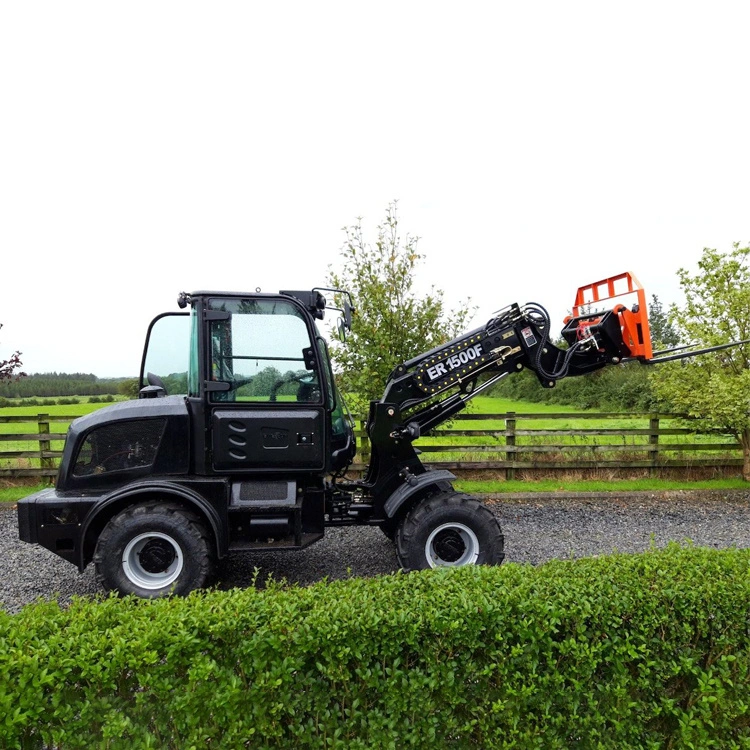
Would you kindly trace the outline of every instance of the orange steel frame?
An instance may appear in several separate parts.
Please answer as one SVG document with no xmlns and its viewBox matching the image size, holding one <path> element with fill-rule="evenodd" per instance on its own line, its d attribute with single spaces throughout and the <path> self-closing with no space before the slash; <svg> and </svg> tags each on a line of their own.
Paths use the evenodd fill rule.
<svg viewBox="0 0 750 750">
<path fill-rule="evenodd" d="M 617 304 L 611 309 L 619 318 L 623 341 L 630 350 L 631 356 L 649 361 L 653 355 L 648 318 L 648 311 L 644 289 L 634 275 L 629 272 L 624 273 L 590 284 L 580 287 L 577 292 L 573 312 L 574 317 L 588 317 L 585 312 L 585 306 L 633 294 L 637 294 L 637 304 L 630 309 L 621 304 Z M 626 291 L 617 291 L 616 285 L 624 279 L 626 284 Z M 582 322 L 580 327 L 584 328 L 595 323 L 599 319 Z"/>
</svg>

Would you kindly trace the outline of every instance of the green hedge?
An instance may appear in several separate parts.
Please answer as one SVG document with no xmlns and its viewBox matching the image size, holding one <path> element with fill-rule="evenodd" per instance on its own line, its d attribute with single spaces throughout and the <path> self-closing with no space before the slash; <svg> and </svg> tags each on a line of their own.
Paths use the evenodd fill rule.
<svg viewBox="0 0 750 750">
<path fill-rule="evenodd" d="M 65 610 L 52 603 L 36 603 L 14 616 L 0 615 L 0 743 L 2 747 L 109 748 L 487 748 L 750 748 L 750 586 L 748 550 L 717 551 L 673 546 L 663 551 L 525 566 L 509 564 L 496 568 L 469 568 L 319 584 L 308 588 L 287 588 L 277 585 L 153 602 L 126 600 L 76 601 Z"/>
</svg>

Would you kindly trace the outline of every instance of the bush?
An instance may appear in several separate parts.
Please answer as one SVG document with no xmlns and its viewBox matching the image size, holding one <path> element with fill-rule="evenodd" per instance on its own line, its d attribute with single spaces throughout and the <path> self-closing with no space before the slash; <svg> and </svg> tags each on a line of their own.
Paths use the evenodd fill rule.
<svg viewBox="0 0 750 750">
<path fill-rule="evenodd" d="M 16 616 L 0 615 L 0 741 L 3 747 L 114 748 L 258 747 L 423 748 L 575 748 L 746 747 L 750 742 L 746 687 L 750 672 L 750 552 L 671 547 L 664 551 L 526 566 L 477 567 L 320 584 L 306 588 L 254 588 L 149 602 L 131 599 L 77 600 L 66 610 L 51 602 L 29 606 Z"/>
<path fill-rule="evenodd" d="M 492 388 L 491 395 L 516 400 L 569 405 L 581 409 L 596 409 L 602 411 L 648 411 L 668 408 L 668 404 L 660 404 L 653 391 L 648 368 L 633 363 L 619 367 L 609 367 L 581 377 L 572 377 L 558 381 L 554 388 L 543 388 L 531 370 L 525 370 L 503 380 Z"/>
<path fill-rule="evenodd" d="M 0 398 L 0 408 L 15 407 L 36 406 L 34 407 L 55 405 L 59 402 L 54 399 L 50 399 L 46 398 L 42 399 L 33 398 L 23 399 L 10 399 Z"/>
</svg>

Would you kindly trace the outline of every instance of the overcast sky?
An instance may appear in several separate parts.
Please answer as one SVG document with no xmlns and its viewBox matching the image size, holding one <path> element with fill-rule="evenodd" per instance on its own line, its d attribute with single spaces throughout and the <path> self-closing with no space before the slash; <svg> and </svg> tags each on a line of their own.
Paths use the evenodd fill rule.
<svg viewBox="0 0 750 750">
<path fill-rule="evenodd" d="M 747 51 L 750 5 L 745 2 L 352 2 L 56 2 L 0 3 L 0 352 L 0 360 L 20 348 L 26 372 L 81 371 L 103 376 L 137 375 L 147 322 L 159 312 L 176 309 L 177 292 L 204 289 L 275 291 L 321 285 L 340 255 L 344 227 L 360 216 L 370 238 L 390 201 L 397 198 L 402 230 L 420 237 L 419 287 L 441 287 L 451 308 L 470 297 L 478 309 L 475 325 L 511 302 L 539 302 L 561 321 L 579 286 L 629 269 L 666 304 L 681 301 L 676 269 L 694 268 L 704 246 L 729 251 L 733 242 L 750 243 L 750 64 Z"/>
</svg>

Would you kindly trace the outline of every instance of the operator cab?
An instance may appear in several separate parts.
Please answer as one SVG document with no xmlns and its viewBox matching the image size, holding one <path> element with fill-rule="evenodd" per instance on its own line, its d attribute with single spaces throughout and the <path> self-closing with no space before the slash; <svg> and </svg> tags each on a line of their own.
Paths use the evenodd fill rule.
<svg viewBox="0 0 750 750">
<path fill-rule="evenodd" d="M 318 473 L 340 470 L 351 461 L 355 448 L 352 426 L 342 398 L 335 385 L 327 346 L 315 323 L 324 317 L 326 298 L 317 290 L 302 292 L 281 292 L 276 295 L 256 293 L 246 294 L 204 291 L 180 295 L 178 305 L 190 308 L 190 312 L 168 313 L 156 317 L 149 328 L 141 369 L 140 398 L 152 398 L 183 393 L 194 424 L 192 452 L 195 471 L 221 474 Z M 347 302 L 344 312 L 344 326 L 351 324 L 351 305 Z"/>
</svg>

